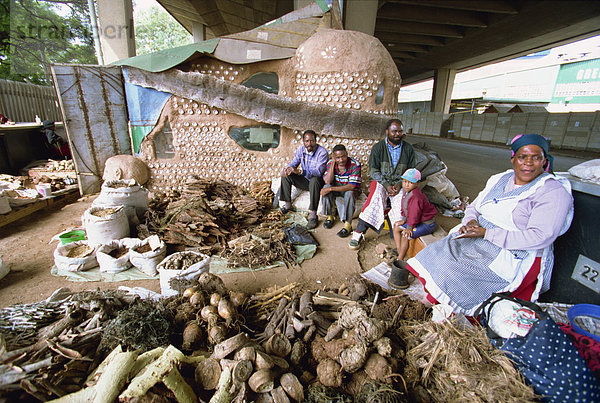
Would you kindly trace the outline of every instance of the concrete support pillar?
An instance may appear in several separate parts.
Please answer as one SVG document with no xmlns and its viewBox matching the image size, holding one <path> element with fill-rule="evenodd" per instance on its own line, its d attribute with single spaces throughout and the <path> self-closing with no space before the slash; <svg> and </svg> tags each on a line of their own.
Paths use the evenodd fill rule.
<svg viewBox="0 0 600 403">
<path fill-rule="evenodd" d="M 434 77 L 434 82 L 431 106 L 431 112 L 438 112 L 449 113 L 452 93 L 456 73 L 456 69 L 443 68 L 435 70 Z"/>
<path fill-rule="evenodd" d="M 202 41 L 206 40 L 206 34 L 205 25 L 198 22 L 192 22 L 192 29 L 193 39 L 194 43 L 202 42 Z"/>
<path fill-rule="evenodd" d="M 378 8 L 378 0 L 353 0 L 349 1 L 345 1 L 344 20 L 344 26 L 346 30 L 360 31 L 369 35 L 374 35 L 375 29 L 376 19 Z"/>
<path fill-rule="evenodd" d="M 297 10 L 314 3 L 314 0 L 294 0 L 293 2 L 294 10 Z"/>
<path fill-rule="evenodd" d="M 104 63 L 108 64 L 114 61 L 134 56 L 136 56 L 133 20 L 132 0 L 98 0 L 97 4 L 100 41 Z"/>
</svg>

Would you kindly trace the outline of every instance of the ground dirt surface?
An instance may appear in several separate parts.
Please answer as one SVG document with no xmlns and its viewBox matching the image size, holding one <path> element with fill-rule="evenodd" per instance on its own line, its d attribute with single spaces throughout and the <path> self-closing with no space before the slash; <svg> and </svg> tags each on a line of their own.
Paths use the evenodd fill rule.
<svg viewBox="0 0 600 403">
<path fill-rule="evenodd" d="M 0 307 L 37 302 L 47 298 L 59 287 L 68 287 L 74 292 L 91 289 L 114 289 L 120 286 L 135 287 L 143 287 L 160 293 L 159 279 L 113 282 L 71 282 L 62 277 L 51 276 L 50 271 L 54 261 L 53 253 L 58 241 L 51 242 L 52 237 L 67 229 L 81 226 L 81 217 L 86 209 L 89 208 L 95 196 L 88 196 L 59 209 L 48 209 L 39 211 L 21 220 L 0 228 L 0 256 L 4 264 L 9 267 L 10 273 L 0 281 Z M 347 278 L 372 268 L 384 260 L 375 252 L 375 245 L 382 242 L 392 247 L 393 241 L 386 230 L 379 235 L 372 231 L 368 232 L 364 243 L 358 252 L 348 249 L 349 238 L 340 238 L 335 235 L 343 226 L 338 219 L 332 229 L 325 229 L 320 225 L 313 233 L 320 245 L 314 257 L 302 263 L 300 267 L 291 268 L 281 267 L 265 270 L 227 274 L 221 276 L 229 288 L 253 293 L 274 285 L 282 286 L 291 282 L 298 282 L 305 288 L 313 290 L 322 289 L 337 289 Z M 438 222 L 447 230 L 460 221 L 438 215 Z"/>
</svg>

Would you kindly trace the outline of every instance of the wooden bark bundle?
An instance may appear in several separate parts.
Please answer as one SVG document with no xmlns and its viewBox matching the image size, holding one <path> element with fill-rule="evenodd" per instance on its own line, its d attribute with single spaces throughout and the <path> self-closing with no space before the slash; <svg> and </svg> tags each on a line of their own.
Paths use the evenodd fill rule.
<svg viewBox="0 0 600 403">
<path fill-rule="evenodd" d="M 193 177 L 188 180 L 183 190 L 169 195 L 159 194 L 150 202 L 146 223 L 139 228 L 143 237 L 152 233 L 158 234 L 166 243 L 205 248 L 224 246 L 226 242 L 243 233 L 246 228 L 259 222 L 264 216 L 266 210 L 271 208 L 272 203 L 267 203 L 268 191 L 264 184 L 255 184 L 254 193 L 259 199 L 247 194 L 238 186 L 219 180 L 211 180 Z"/>
</svg>

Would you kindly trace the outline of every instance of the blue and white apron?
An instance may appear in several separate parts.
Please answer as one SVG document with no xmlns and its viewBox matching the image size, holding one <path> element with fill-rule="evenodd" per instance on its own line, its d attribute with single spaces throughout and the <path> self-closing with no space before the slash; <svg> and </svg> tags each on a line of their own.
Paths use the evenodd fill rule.
<svg viewBox="0 0 600 403">
<path fill-rule="evenodd" d="M 453 228 L 448 236 L 430 245 L 407 262 L 426 282 L 426 288 L 437 301 L 452 306 L 455 312 L 461 312 L 471 317 L 478 306 L 494 292 L 514 291 L 518 288 L 529 271 L 537 256 L 541 256 L 541 266 L 535 290 L 532 295 L 532 301 L 536 301 L 540 293 L 546 291 L 549 287 L 553 263 L 553 245 L 539 250 L 513 250 L 503 249 L 482 238 L 469 238 L 455 239 L 462 224 Z M 513 180 L 515 171 L 511 170 L 492 176 L 484 189 L 474 202 L 477 210 L 480 214 L 479 224 L 487 229 L 497 227 L 510 231 L 519 231 L 513 221 L 512 214 L 518 202 L 532 195 L 549 180 L 558 180 L 570 194 L 571 188 L 568 180 L 544 173 L 529 183 L 505 193 L 505 188 L 509 180 Z M 569 228 L 573 215 L 572 206 L 560 234 Z"/>
</svg>

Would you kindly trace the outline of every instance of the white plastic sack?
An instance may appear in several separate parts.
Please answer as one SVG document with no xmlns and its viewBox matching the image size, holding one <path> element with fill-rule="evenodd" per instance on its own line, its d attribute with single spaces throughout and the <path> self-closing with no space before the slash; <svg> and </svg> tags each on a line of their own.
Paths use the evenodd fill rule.
<svg viewBox="0 0 600 403">
<path fill-rule="evenodd" d="M 9 267 L 3 264 L 1 257 L 0 258 L 0 279 L 4 278 L 10 271 Z"/>
<path fill-rule="evenodd" d="M 457 189 L 453 183 L 445 175 L 447 168 L 430 175 L 427 178 L 425 184 L 432 187 L 447 198 L 449 200 L 457 199 L 460 195 Z"/>
<path fill-rule="evenodd" d="M 88 241 L 93 244 L 105 244 L 109 242 L 127 237 L 130 235 L 129 223 L 123 207 L 118 207 L 114 213 L 103 217 L 99 217 L 93 214 L 94 212 L 105 209 L 102 207 L 92 207 L 85 211 L 82 219 L 82 223 L 85 229 Z"/>
<path fill-rule="evenodd" d="M 129 253 L 130 262 L 137 268 L 146 274 L 153 276 L 157 274 L 157 266 L 166 256 L 166 244 L 155 235 L 154 235 L 144 240 L 138 245 L 132 248 Z M 150 245 L 151 250 L 141 253 L 136 250 L 147 245 Z"/>
<path fill-rule="evenodd" d="M 118 273 L 129 269 L 132 265 L 129 259 L 129 249 L 140 244 L 141 240 L 134 238 L 125 238 L 120 240 L 115 240 L 101 246 L 98 250 L 96 255 L 98 263 L 100 267 L 100 272 L 109 273 Z M 120 249 L 124 248 L 128 249 L 126 253 L 119 257 L 115 258 L 110 255 L 110 252 L 116 249 Z"/>
<path fill-rule="evenodd" d="M 570 168 L 568 171 L 571 175 L 582 179 L 582 180 L 598 184 L 600 184 L 600 159 L 596 159 L 587 161 Z"/>
<path fill-rule="evenodd" d="M 97 266 L 96 253 L 97 246 L 91 245 L 86 241 L 74 241 L 76 242 L 71 242 L 65 245 L 59 244 L 54 251 L 54 258 L 55 266 L 60 270 L 65 270 L 74 272 L 85 271 Z M 87 255 L 80 257 L 67 257 L 70 251 L 82 245 L 90 246 L 91 250 Z"/>
<path fill-rule="evenodd" d="M 114 180 L 104 182 L 101 188 L 100 195 L 93 201 L 92 206 L 123 206 L 131 224 L 138 224 L 139 220 L 143 218 L 145 212 L 148 208 L 148 191 L 140 185 L 136 184 L 134 180 Z"/>
<path fill-rule="evenodd" d="M 298 210 L 303 210 L 308 211 L 310 204 L 310 194 L 308 191 L 304 191 L 292 185 L 291 199 L 292 197 L 292 205 Z M 361 192 L 360 196 L 355 202 L 355 210 L 353 216 L 354 219 L 358 218 L 362 208 L 367 198 L 366 194 Z M 276 194 L 280 187 L 280 182 L 281 178 L 277 178 L 272 180 L 271 190 Z M 325 209 L 323 199 L 323 197 L 320 197 L 320 201 L 317 210 L 317 215 L 325 215 Z M 284 206 L 285 202 L 279 200 L 279 206 L 280 208 Z"/>
<path fill-rule="evenodd" d="M 6 214 L 10 212 L 12 210 L 7 196 L 5 196 L 3 192 L 0 192 L 0 214 Z"/>
<path fill-rule="evenodd" d="M 161 294 L 166 297 L 174 296 L 178 294 L 177 290 L 173 289 L 169 281 L 174 277 L 179 277 L 191 280 L 196 279 L 203 273 L 209 271 L 210 256 L 194 251 L 183 251 L 181 252 L 177 252 L 165 258 L 157 267 L 160 278 Z M 177 260 L 181 260 L 183 258 L 188 258 L 197 262 L 194 264 L 177 269 L 167 269 L 167 267 L 172 267 Z"/>
</svg>

